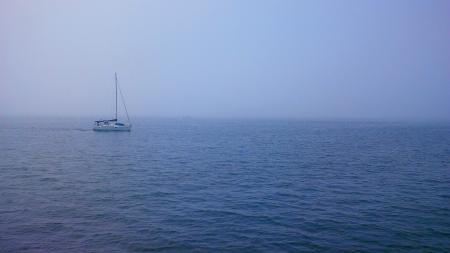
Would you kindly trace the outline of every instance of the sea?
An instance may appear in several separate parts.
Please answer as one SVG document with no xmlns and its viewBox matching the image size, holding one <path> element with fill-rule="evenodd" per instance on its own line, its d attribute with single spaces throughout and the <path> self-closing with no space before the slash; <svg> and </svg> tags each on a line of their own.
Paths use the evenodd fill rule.
<svg viewBox="0 0 450 253">
<path fill-rule="evenodd" d="M 155 118 L 134 119 L 132 132 L 92 132 L 93 119 L 75 118 L 0 118 L 0 252 L 450 252 L 450 124 L 446 122 L 335 121 L 321 120 Z"/>
</svg>

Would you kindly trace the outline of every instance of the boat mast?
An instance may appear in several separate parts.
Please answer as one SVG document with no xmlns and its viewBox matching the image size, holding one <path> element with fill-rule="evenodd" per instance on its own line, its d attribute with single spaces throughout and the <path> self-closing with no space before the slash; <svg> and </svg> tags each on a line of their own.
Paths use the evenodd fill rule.
<svg viewBox="0 0 450 253">
<path fill-rule="evenodd" d="M 115 118 L 117 122 L 117 74 L 115 71 Z"/>
</svg>

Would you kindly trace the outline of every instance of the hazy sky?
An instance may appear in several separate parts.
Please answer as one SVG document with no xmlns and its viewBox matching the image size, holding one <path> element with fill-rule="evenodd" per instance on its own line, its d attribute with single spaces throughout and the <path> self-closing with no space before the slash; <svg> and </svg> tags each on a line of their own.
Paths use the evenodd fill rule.
<svg viewBox="0 0 450 253">
<path fill-rule="evenodd" d="M 333 1 L 269 0 L 150 1 L 34 1 L 0 0 L 0 115 L 23 115 L 92 116 L 106 118 L 113 115 L 114 101 L 114 72 L 117 71 L 131 117 L 136 116 L 250 117 L 436 119 L 450 119 L 450 1 L 414 0 Z"/>
</svg>

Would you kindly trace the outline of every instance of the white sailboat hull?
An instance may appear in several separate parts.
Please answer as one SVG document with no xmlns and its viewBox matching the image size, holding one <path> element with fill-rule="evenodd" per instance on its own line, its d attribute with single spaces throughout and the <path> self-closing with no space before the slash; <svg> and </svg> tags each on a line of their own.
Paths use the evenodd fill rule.
<svg viewBox="0 0 450 253">
<path fill-rule="evenodd" d="M 93 130 L 96 131 L 103 131 L 107 132 L 112 131 L 127 131 L 127 132 L 131 131 L 131 125 L 118 126 L 116 125 L 102 125 L 100 126 L 94 126 Z"/>
</svg>

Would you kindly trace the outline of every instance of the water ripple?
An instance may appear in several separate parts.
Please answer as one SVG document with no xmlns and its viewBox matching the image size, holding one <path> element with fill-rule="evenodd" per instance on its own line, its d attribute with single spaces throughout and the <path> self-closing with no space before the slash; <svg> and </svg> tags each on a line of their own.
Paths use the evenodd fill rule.
<svg viewBox="0 0 450 253">
<path fill-rule="evenodd" d="M 450 126 L 443 124 L 380 123 L 372 122 L 331 122 L 216 120 L 138 120 L 132 133 L 118 134 L 96 133 L 78 120 L 9 122 L 0 126 L 0 252 L 11 252 L 353 252 L 450 252 L 448 240 L 450 236 L 450 159 Z"/>
</svg>

